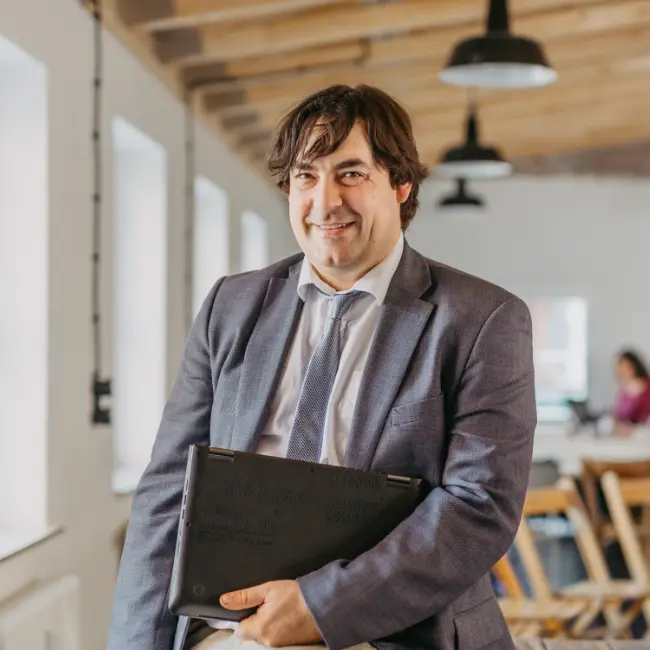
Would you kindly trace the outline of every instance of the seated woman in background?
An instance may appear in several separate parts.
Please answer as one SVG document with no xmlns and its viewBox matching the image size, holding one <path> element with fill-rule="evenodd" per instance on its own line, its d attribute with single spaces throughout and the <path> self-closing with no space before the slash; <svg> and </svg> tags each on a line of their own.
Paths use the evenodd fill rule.
<svg viewBox="0 0 650 650">
<path fill-rule="evenodd" d="M 629 433 L 633 425 L 646 423 L 650 418 L 650 375 L 645 365 L 637 353 L 627 350 L 619 354 L 617 362 L 617 375 L 620 387 L 620 391 L 614 413 L 614 417 L 617 423 L 621 425 L 616 427 L 615 433 Z"/>
</svg>

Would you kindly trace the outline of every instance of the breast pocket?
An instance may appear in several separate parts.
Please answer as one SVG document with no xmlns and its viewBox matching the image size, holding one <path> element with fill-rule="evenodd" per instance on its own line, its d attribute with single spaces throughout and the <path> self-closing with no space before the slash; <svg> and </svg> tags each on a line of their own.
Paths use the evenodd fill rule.
<svg viewBox="0 0 650 650">
<path fill-rule="evenodd" d="M 443 405 L 442 394 L 435 397 L 413 403 L 409 403 L 394 407 L 390 413 L 390 424 L 397 427 L 422 423 L 426 425 L 427 421 L 431 421 L 435 418 L 444 417 L 442 410 Z"/>
<path fill-rule="evenodd" d="M 445 449 L 445 423 L 443 394 L 415 402 L 400 404 L 391 409 L 375 459 L 381 462 L 381 467 L 398 474 L 422 478 L 434 483 L 438 483 Z"/>
</svg>

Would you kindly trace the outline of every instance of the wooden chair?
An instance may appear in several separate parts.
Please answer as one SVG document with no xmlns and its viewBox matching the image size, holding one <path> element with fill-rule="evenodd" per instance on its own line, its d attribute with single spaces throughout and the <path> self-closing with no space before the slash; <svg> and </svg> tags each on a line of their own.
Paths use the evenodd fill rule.
<svg viewBox="0 0 650 650">
<path fill-rule="evenodd" d="M 650 594 L 646 585 L 632 580 L 612 580 L 604 558 L 582 501 L 572 480 L 564 477 L 554 487 L 529 490 L 524 507 L 524 514 L 515 542 L 535 596 L 540 599 L 558 598 L 566 602 L 582 602 L 586 609 L 570 631 L 570 635 L 579 638 L 586 636 L 629 637 L 631 623 L 648 601 Z M 551 588 L 527 518 L 552 514 L 564 514 L 571 524 L 579 554 L 589 579 L 575 583 L 556 592 Z M 594 629 L 587 631 L 597 616 L 602 613 L 606 622 L 605 629 Z M 625 602 L 632 602 L 625 610 Z"/>
<path fill-rule="evenodd" d="M 650 506 L 650 477 L 642 478 L 622 478 L 614 472 L 605 472 L 601 480 L 601 484 L 616 533 L 629 572 L 634 581 L 650 586 L 650 558 L 644 554 L 643 547 L 631 513 L 631 508 L 638 506 Z M 644 639 L 650 639 L 650 602 L 646 601 L 643 605 L 643 611 L 646 621 L 647 629 Z"/>
<path fill-rule="evenodd" d="M 505 554 L 493 568 L 492 572 L 494 576 L 503 586 L 506 596 L 498 599 L 500 606 L 512 635 L 518 637 L 565 637 L 567 631 L 576 619 L 583 613 L 584 607 L 579 603 L 568 603 L 556 599 L 544 600 L 539 600 L 528 598 L 507 555 Z"/>
<path fill-rule="evenodd" d="M 581 482 L 583 490 L 585 503 L 592 525 L 602 547 L 606 547 L 618 538 L 610 516 L 603 512 L 600 490 L 601 490 L 601 480 L 605 473 L 611 471 L 623 478 L 637 478 L 650 477 L 650 460 L 634 461 L 605 461 L 586 458 L 581 458 L 582 469 Z M 650 506 L 644 506 L 641 515 L 635 523 L 638 533 L 646 552 L 650 554 Z"/>
</svg>

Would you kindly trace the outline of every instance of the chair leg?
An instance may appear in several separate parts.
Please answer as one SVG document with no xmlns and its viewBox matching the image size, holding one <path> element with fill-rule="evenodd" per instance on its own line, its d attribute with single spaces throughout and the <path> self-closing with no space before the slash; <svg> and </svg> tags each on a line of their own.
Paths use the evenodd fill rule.
<svg viewBox="0 0 650 650">
<path fill-rule="evenodd" d="M 576 639 L 583 638 L 587 629 L 599 614 L 602 608 L 602 604 L 598 602 L 591 602 L 571 628 L 570 633 L 571 637 Z"/>
</svg>

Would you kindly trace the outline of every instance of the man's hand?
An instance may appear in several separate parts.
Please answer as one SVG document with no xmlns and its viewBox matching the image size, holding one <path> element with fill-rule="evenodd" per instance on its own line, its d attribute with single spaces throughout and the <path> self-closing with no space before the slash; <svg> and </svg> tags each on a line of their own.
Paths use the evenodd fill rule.
<svg viewBox="0 0 650 650">
<path fill-rule="evenodd" d="M 308 609 L 297 582 L 293 580 L 270 582 L 251 588 L 225 594 L 220 599 L 221 605 L 231 610 L 242 610 L 259 606 L 257 612 L 240 623 L 236 635 L 247 640 L 253 640 L 269 647 L 281 647 L 317 643 L 322 641 L 322 637 L 315 622 Z"/>
</svg>

